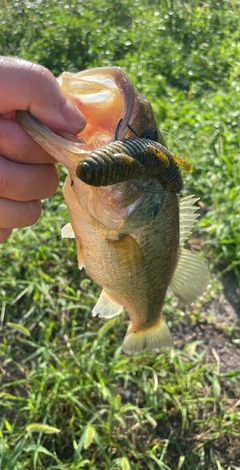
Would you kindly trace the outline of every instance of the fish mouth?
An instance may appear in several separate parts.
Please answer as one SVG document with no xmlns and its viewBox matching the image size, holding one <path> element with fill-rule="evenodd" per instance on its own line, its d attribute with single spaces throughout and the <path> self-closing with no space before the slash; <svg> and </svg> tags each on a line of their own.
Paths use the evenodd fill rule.
<svg viewBox="0 0 240 470">
<path fill-rule="evenodd" d="M 102 187 L 95 187 L 87 185 L 76 176 L 76 169 L 82 158 L 105 145 L 117 139 L 141 136 L 146 129 L 158 129 L 151 105 L 133 86 L 125 71 L 118 67 L 101 67 L 74 73 L 64 72 L 57 80 L 63 93 L 84 115 L 87 123 L 84 129 L 76 136 L 67 134 L 56 134 L 36 120 L 28 111 L 17 111 L 17 119 L 21 126 L 31 135 L 33 139 L 60 163 L 69 170 L 73 184 L 72 193 L 87 214 L 100 223 L 115 230 L 119 230 L 123 233 L 129 233 L 151 222 L 160 208 L 164 195 L 145 192 L 143 187 L 139 188 L 131 180 L 110 186 Z M 160 184 L 147 179 L 143 176 L 139 181 L 143 184 L 154 189 L 157 183 L 157 189 L 163 189 Z M 120 125 L 116 134 L 117 125 L 120 120 Z"/>
<path fill-rule="evenodd" d="M 80 159 L 96 149 L 115 140 L 115 133 L 117 124 L 121 119 L 121 124 L 118 131 L 118 138 L 121 139 L 127 137 L 132 134 L 127 125 L 132 124 L 139 113 L 139 101 L 136 97 L 136 93 L 132 84 L 126 73 L 120 67 L 100 67 L 79 72 L 75 74 L 67 72 L 63 72 L 57 80 L 64 94 L 83 114 L 86 118 L 87 122 L 86 127 L 76 136 L 68 134 L 56 134 L 36 120 L 28 111 L 17 111 L 16 115 L 19 123 L 43 148 L 59 162 L 71 171 L 75 171 Z"/>
<path fill-rule="evenodd" d="M 120 67 L 98 67 L 100 68 L 90 69 L 74 74 L 64 72 L 57 80 L 63 92 L 67 97 L 84 115 L 87 121 L 87 125 L 80 134 L 81 137 L 91 150 L 98 148 L 110 142 L 115 139 L 115 132 L 118 121 L 121 119 L 121 125 L 119 131 L 119 138 L 124 138 L 129 131 L 127 124 L 131 124 L 138 112 L 138 104 L 135 99 L 134 88 L 126 73 Z"/>
</svg>

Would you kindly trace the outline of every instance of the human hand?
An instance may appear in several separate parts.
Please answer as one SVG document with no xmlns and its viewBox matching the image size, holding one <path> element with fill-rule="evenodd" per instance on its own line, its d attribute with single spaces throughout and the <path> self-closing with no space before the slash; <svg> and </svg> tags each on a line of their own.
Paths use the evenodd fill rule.
<svg viewBox="0 0 240 470">
<path fill-rule="evenodd" d="M 0 187 L 0 242 L 6 240 L 11 233 L 13 228 L 24 227 L 34 224 L 38 219 L 42 211 L 41 200 L 49 197 L 56 191 L 58 183 L 57 171 L 54 165 L 55 160 L 44 151 L 21 127 L 15 120 L 15 110 L 27 110 L 36 118 L 56 133 L 65 132 L 76 134 L 80 132 L 86 125 L 85 117 L 63 96 L 59 86 L 51 72 L 39 65 L 19 59 L 0 56 Z"/>
</svg>

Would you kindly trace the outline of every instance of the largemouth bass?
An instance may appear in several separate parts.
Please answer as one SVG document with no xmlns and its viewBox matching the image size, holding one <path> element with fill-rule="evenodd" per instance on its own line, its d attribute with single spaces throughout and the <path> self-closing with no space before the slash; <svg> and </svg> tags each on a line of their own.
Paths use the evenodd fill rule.
<svg viewBox="0 0 240 470">
<path fill-rule="evenodd" d="M 18 121 L 39 144 L 69 171 L 63 190 L 68 209 L 70 222 L 62 230 L 63 237 L 76 237 L 79 270 L 84 267 L 88 274 L 103 290 L 93 311 L 94 316 L 110 318 L 121 313 L 125 307 L 131 320 L 123 344 L 123 351 L 134 355 L 145 349 L 159 350 L 172 345 L 172 336 L 161 312 L 168 287 L 184 304 L 190 304 L 203 294 L 208 280 L 208 269 L 203 261 L 184 248 L 184 244 L 197 217 L 194 203 L 198 200 L 191 196 L 183 198 L 179 196 L 182 186 L 180 167 L 190 168 L 168 151 L 158 128 L 150 103 L 135 89 L 124 71 L 117 67 L 107 67 L 87 70 L 74 74 L 64 72 L 58 79 L 58 83 L 68 98 L 80 109 L 87 119 L 87 127 L 77 136 L 57 135 L 37 121 L 27 112 L 17 112 Z M 135 148 L 139 139 L 140 156 L 137 162 Z M 141 153 L 144 138 L 147 142 L 145 154 Z M 125 155 L 132 141 L 132 153 Z M 129 157 L 133 166 L 129 171 Z"/>
</svg>

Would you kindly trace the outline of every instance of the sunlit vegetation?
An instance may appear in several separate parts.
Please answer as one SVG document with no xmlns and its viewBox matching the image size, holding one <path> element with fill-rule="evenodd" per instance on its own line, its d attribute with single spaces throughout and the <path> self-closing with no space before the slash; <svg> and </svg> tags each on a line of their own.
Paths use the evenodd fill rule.
<svg viewBox="0 0 240 470">
<path fill-rule="evenodd" d="M 127 318 L 117 318 L 106 322 L 92 318 L 91 312 L 100 290 L 77 267 L 75 242 L 60 238 L 60 230 L 67 220 L 67 212 L 60 188 L 67 172 L 60 168 L 61 184 L 56 195 L 44 203 L 44 213 L 35 227 L 15 231 L 11 238 L 1 246 L 0 301 L 0 470 L 65 469 L 118 470 L 239 470 L 240 410 L 239 406 L 240 372 L 235 370 L 221 371 L 218 355 L 210 363 L 202 341 L 186 342 L 182 348 L 157 354 L 147 352 L 133 358 L 121 354 L 121 343 L 127 327 Z M 206 296 L 189 313 L 173 299 L 168 299 L 165 308 L 167 320 L 177 335 L 178 327 L 201 325 L 215 321 L 204 316 L 204 304 L 217 297 L 220 289 L 216 278 L 229 271 L 240 284 L 240 111 L 239 104 L 240 82 L 239 36 L 240 0 L 173 1 L 153 0 L 105 0 L 79 1 L 55 0 L 15 1 L 5 0 L 0 3 L 0 54 L 16 56 L 46 65 L 57 77 L 63 70 L 75 72 L 87 68 L 106 65 L 118 65 L 124 68 L 136 86 L 151 102 L 169 148 L 190 161 L 194 171 L 186 180 L 185 194 L 194 194 L 201 198 L 202 217 L 193 232 L 211 268 L 212 280 Z M 224 335 L 239 348 L 239 326 L 224 325 Z"/>
</svg>

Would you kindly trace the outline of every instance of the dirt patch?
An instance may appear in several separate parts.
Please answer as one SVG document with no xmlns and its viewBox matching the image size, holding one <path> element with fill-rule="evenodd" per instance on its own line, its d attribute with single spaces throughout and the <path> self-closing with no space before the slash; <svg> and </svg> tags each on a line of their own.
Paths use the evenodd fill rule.
<svg viewBox="0 0 240 470">
<path fill-rule="evenodd" d="M 240 289 L 234 276 L 230 275 L 226 275 L 221 279 L 222 288 L 217 298 L 206 304 L 204 304 L 203 309 L 205 321 L 196 325 L 192 325 L 191 321 L 185 320 L 184 324 L 180 324 L 174 327 L 174 343 L 176 347 L 181 348 L 187 343 L 198 340 L 203 341 L 203 348 L 207 351 L 206 359 L 212 362 L 219 361 L 220 372 L 240 371 Z"/>
</svg>

